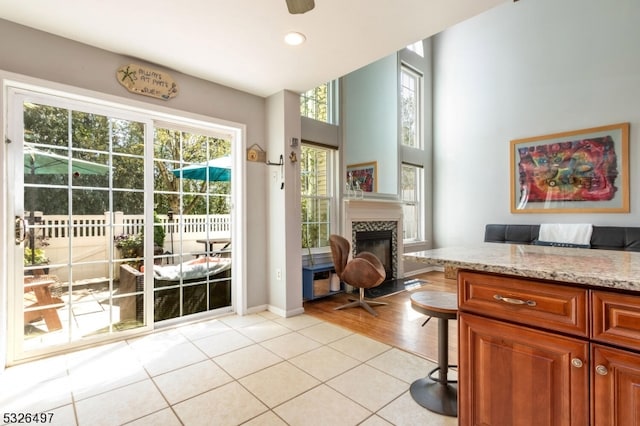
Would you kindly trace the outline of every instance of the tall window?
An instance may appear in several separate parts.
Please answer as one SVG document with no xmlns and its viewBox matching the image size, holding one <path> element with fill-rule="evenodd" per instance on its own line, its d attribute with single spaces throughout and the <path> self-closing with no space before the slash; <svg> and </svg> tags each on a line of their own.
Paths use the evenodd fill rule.
<svg viewBox="0 0 640 426">
<path fill-rule="evenodd" d="M 403 65 L 401 69 L 400 83 L 401 107 L 401 137 L 402 145 L 415 148 L 422 148 L 422 121 L 420 118 L 422 115 L 422 102 L 421 98 L 422 90 L 422 76 L 410 68 Z"/>
<path fill-rule="evenodd" d="M 316 146 L 303 144 L 301 148 L 301 183 L 302 223 L 302 248 L 314 248 L 325 247 L 329 245 L 328 239 L 332 231 L 332 215 L 334 200 L 332 183 L 334 150 Z"/>
<path fill-rule="evenodd" d="M 336 116 L 335 99 L 337 99 L 337 81 L 332 81 L 316 87 L 301 94 L 300 98 L 301 116 L 332 124 L 336 124 L 337 121 Z"/>
<path fill-rule="evenodd" d="M 423 215 L 421 203 L 423 190 L 422 186 L 423 178 L 423 171 L 422 167 L 406 164 L 402 164 L 402 178 L 401 199 L 403 206 L 403 239 L 409 241 L 416 241 L 422 238 Z"/>
</svg>

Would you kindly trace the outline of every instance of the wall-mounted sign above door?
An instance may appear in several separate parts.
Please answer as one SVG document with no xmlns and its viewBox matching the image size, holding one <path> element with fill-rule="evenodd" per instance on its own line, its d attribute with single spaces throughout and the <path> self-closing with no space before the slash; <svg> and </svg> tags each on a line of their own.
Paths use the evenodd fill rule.
<svg viewBox="0 0 640 426">
<path fill-rule="evenodd" d="M 166 100 L 170 99 L 176 96 L 178 92 L 178 86 L 169 74 L 138 65 L 132 64 L 121 66 L 117 71 L 117 79 L 129 92 Z"/>
</svg>

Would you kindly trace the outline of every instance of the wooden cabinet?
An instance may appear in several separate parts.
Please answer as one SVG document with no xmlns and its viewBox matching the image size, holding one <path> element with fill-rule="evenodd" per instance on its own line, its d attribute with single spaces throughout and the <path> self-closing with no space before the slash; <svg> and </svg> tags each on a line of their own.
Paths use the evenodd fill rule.
<svg viewBox="0 0 640 426">
<path fill-rule="evenodd" d="M 592 396 L 592 412 L 593 424 L 597 426 L 615 425 L 623 426 L 640 424 L 640 296 L 593 290 L 591 296 L 593 309 L 592 340 L 603 344 L 592 343 L 592 372 L 591 381 L 593 389 Z M 613 345 L 631 350 L 616 349 Z"/>
<path fill-rule="evenodd" d="M 562 336 L 485 318 L 471 314 L 461 313 L 458 318 L 460 354 L 458 362 L 459 368 L 459 425 L 490 425 L 531 426 L 535 425 L 580 426 L 587 425 L 589 416 L 588 395 L 588 343 L 580 339 Z"/>
<path fill-rule="evenodd" d="M 610 425 L 623 426 L 640 425 L 640 354 L 595 344 L 592 347 L 592 424 L 596 426 L 605 426 Z"/>
<path fill-rule="evenodd" d="M 459 425 L 575 425 L 614 426 L 640 425 L 640 307 L 640 295 L 594 289 L 566 284 L 460 270 L 458 277 L 459 299 Z"/>
</svg>

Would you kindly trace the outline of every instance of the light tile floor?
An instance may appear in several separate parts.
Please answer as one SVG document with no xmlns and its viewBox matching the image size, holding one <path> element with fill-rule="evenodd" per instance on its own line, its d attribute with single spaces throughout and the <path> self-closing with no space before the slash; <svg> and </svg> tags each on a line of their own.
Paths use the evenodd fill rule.
<svg viewBox="0 0 640 426">
<path fill-rule="evenodd" d="M 430 361 L 305 315 L 285 319 L 267 312 L 246 316 L 229 316 L 164 330 L 142 337 L 11 367 L 0 375 L 0 413 L 53 413 L 52 424 L 59 425 L 221 425 L 457 425 L 457 419 L 434 414 L 415 403 L 409 393 L 410 383 L 436 366 Z"/>
</svg>

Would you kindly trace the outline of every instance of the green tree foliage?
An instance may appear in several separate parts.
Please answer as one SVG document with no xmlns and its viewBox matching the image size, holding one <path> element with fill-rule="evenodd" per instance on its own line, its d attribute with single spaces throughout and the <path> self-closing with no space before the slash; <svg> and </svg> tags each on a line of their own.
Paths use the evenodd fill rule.
<svg viewBox="0 0 640 426">
<path fill-rule="evenodd" d="M 42 210 L 45 215 L 59 214 L 90 215 L 102 214 L 106 211 L 121 211 L 127 214 L 142 214 L 144 202 L 144 160 L 145 124 L 133 121 L 40 104 L 26 103 L 24 107 L 24 140 L 35 144 L 40 149 L 66 156 L 70 149 L 73 157 L 99 164 L 111 165 L 111 174 L 100 175 L 46 174 L 40 175 L 25 173 L 25 210 Z M 197 163 L 230 154 L 231 148 L 230 141 L 210 136 L 167 129 L 157 129 L 154 136 L 154 204 L 156 213 L 165 214 L 170 210 L 185 214 L 229 214 L 230 182 L 209 182 L 177 178 L 171 171 L 192 163 Z M 68 184 L 72 184 L 71 197 L 68 190 Z"/>
<path fill-rule="evenodd" d="M 303 93 L 300 98 L 301 114 L 303 116 L 324 122 L 328 122 L 329 83 L 325 83 L 315 88 Z"/>
<path fill-rule="evenodd" d="M 171 171 L 192 164 L 204 163 L 208 160 L 231 154 L 230 141 L 209 136 L 168 129 L 156 129 L 154 148 L 154 184 L 156 193 L 155 206 L 158 213 L 165 213 L 170 210 L 187 214 L 229 214 L 230 182 L 209 182 L 192 179 L 181 179 L 175 176 Z M 181 203 L 180 194 L 182 194 L 182 206 Z"/>
<path fill-rule="evenodd" d="M 327 154 L 326 150 L 303 145 L 301 149 L 301 185 L 302 197 L 301 201 L 302 241 L 302 247 L 309 248 L 322 247 L 328 245 L 330 214 L 330 205 L 327 169 Z"/>
<path fill-rule="evenodd" d="M 62 174 L 30 175 L 25 172 L 25 182 L 41 185 L 55 185 L 60 187 L 30 188 L 25 189 L 25 209 L 30 210 L 29 202 L 37 201 L 36 209 L 48 214 L 66 214 L 70 210 L 76 215 L 103 214 L 104 211 L 122 211 L 126 214 L 141 214 L 141 192 L 144 188 L 144 173 L 142 165 L 144 146 L 144 124 L 124 120 L 110 119 L 106 116 L 74 111 L 45 105 L 26 104 L 24 108 L 24 126 L 25 142 L 34 143 L 41 150 L 67 156 L 70 147 L 74 158 L 105 165 L 109 164 L 109 152 L 111 145 L 113 150 L 112 163 L 113 210 L 110 206 L 109 197 L 109 174 L 101 175 L 72 175 Z M 70 209 L 68 191 L 66 187 L 69 183 L 73 186 Z"/>
</svg>

